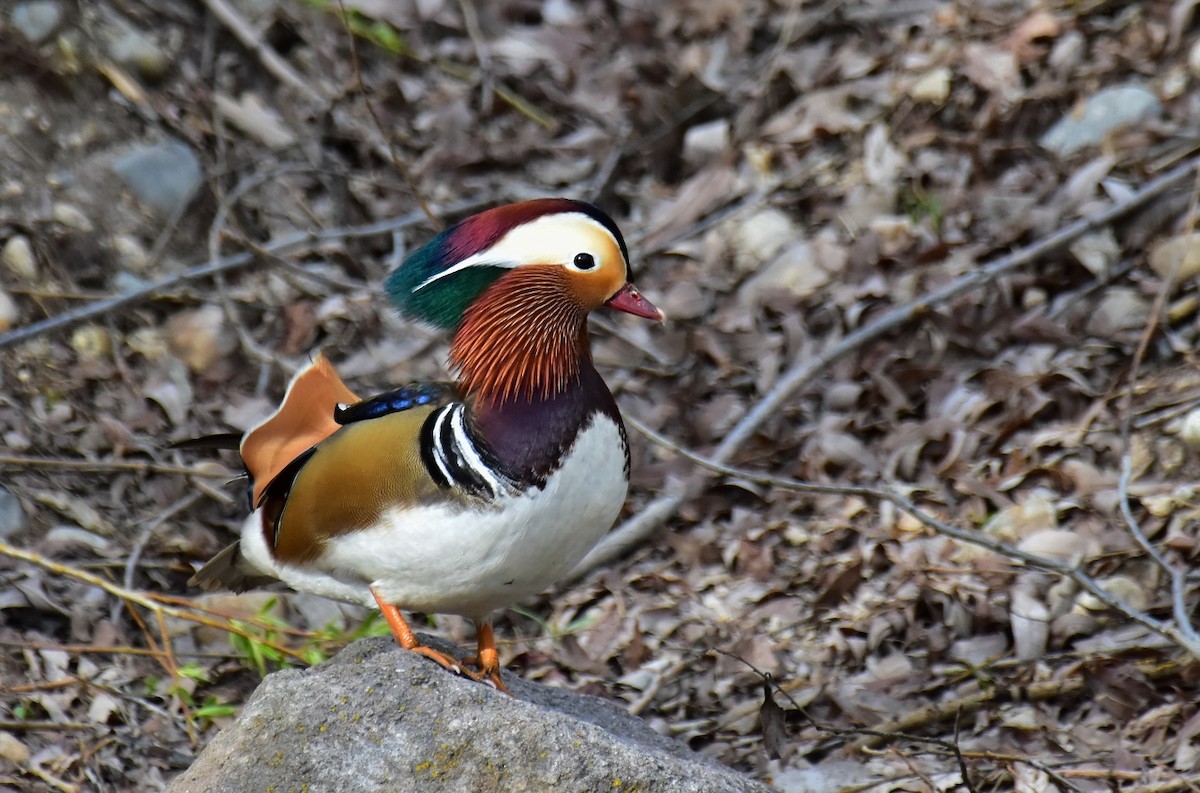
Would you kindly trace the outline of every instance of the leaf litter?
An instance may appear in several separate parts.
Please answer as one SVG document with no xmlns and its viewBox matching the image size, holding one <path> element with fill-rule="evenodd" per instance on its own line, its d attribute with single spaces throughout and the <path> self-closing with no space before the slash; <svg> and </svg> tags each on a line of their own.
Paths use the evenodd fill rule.
<svg viewBox="0 0 1200 793">
<path fill-rule="evenodd" d="M 796 362 L 814 357 L 880 316 L 1103 207 L 1194 154 L 1196 24 L 1188 4 L 957 4 L 526 2 L 476 4 L 479 37 L 472 38 L 458 2 L 353 3 L 355 44 L 331 7 L 257 3 L 249 28 L 312 85 L 305 97 L 196 8 L 161 10 L 121 0 L 108 9 L 171 59 L 164 73 L 125 72 L 114 95 L 100 81 L 115 76 L 91 31 L 106 20 L 70 11 L 54 40 L 34 46 L 6 28 L 0 42 L 25 54 L 0 89 L 8 114 L 0 155 L 0 305 L 13 328 L 305 229 L 348 227 L 420 210 L 413 191 L 435 206 L 568 193 L 611 209 L 631 240 L 639 284 L 674 316 L 664 329 L 599 321 L 595 354 L 626 413 L 680 446 L 709 454 Z M 1114 611 L 1076 582 L 943 535 L 891 504 L 860 496 L 800 493 L 749 477 L 710 477 L 695 489 L 693 464 L 635 432 L 629 518 L 663 493 L 690 493 L 662 530 L 627 556 L 502 617 L 503 662 L 522 676 L 619 699 L 661 732 L 786 790 L 950 788 L 963 783 L 959 764 L 938 740 L 959 746 L 973 789 L 1082 790 L 1195 784 L 1195 658 Z M 740 468 L 817 483 L 898 487 L 930 515 L 1080 570 L 1133 609 L 1171 619 L 1171 579 L 1134 539 L 1121 512 L 1123 456 L 1134 472 L 1126 491 L 1146 534 L 1176 568 L 1197 556 L 1196 235 L 1187 187 L 914 319 L 901 330 L 839 357 L 762 425 L 732 460 Z M 242 512 L 240 491 L 202 474 L 236 471 L 166 450 L 167 441 L 252 425 L 283 388 L 296 361 L 320 345 L 363 390 L 442 375 L 446 340 L 391 317 L 377 287 L 395 260 L 433 233 L 424 222 L 392 233 L 343 238 L 280 257 L 262 256 L 222 280 L 194 279 L 81 324 L 0 350 L 4 485 L 31 518 L 4 540 L 139 590 L 184 596 L 192 567 L 230 539 Z M 158 789 L 185 765 L 257 683 L 253 660 L 218 631 L 172 622 L 173 669 L 157 651 L 158 629 L 82 581 L 5 558 L 0 606 L 4 725 L 0 732 L 0 785 L 51 790 Z M 111 162 L 166 135 L 185 142 L 202 160 L 206 186 L 181 218 L 150 217 L 111 177 Z M 298 596 L 257 595 L 203 602 L 236 620 L 262 620 L 263 637 L 329 651 L 352 636 L 362 612 Z M 197 476 L 110 467 L 115 461 L 192 467 Z M 436 628 L 460 643 L 470 636 L 465 621 L 439 617 Z M 205 496 L 158 526 L 154 519 L 199 489 Z M 829 732 L 863 726 L 894 734 L 888 739 Z M 1115 124 L 1072 131 L 1090 117 Z M 1130 106 L 1097 114 L 1116 95 Z"/>
</svg>

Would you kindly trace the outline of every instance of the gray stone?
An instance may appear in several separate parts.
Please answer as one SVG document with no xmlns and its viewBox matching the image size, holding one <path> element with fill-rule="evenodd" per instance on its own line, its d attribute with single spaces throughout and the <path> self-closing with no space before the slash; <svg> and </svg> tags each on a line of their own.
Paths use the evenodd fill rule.
<svg viewBox="0 0 1200 793">
<path fill-rule="evenodd" d="M 34 44 L 40 44 L 50 37 L 62 22 L 63 12 L 59 4 L 50 0 L 37 0 L 18 4 L 12 9 L 11 19 L 13 26 L 28 40 Z"/>
<path fill-rule="evenodd" d="M 0 487 L 0 538 L 8 538 L 25 528 L 27 518 L 20 500 L 5 488 Z"/>
<path fill-rule="evenodd" d="M 168 793 L 243 792 L 268 790 L 352 793 L 386 791 L 769 791 L 764 785 L 700 757 L 681 744 L 658 734 L 614 703 L 504 675 L 513 697 L 451 674 L 427 660 L 396 647 L 390 636 L 358 641 L 326 663 L 308 670 L 287 670 L 268 675 L 234 724 L 216 737 L 192 766 L 168 787 Z"/>
<path fill-rule="evenodd" d="M 183 210 L 196 193 L 201 183 L 202 175 L 199 160 L 188 146 L 177 141 L 166 141 L 162 143 L 137 148 L 116 160 L 112 168 L 140 202 L 168 218 Z"/>
<path fill-rule="evenodd" d="M 1162 109 L 1161 103 L 1153 92 L 1139 85 L 1129 84 L 1104 88 L 1088 99 L 1084 104 L 1063 118 L 1048 130 L 1041 139 L 1041 145 L 1061 157 L 1066 157 L 1081 149 L 1101 143 L 1110 133 L 1123 126 L 1159 115 Z"/>
</svg>

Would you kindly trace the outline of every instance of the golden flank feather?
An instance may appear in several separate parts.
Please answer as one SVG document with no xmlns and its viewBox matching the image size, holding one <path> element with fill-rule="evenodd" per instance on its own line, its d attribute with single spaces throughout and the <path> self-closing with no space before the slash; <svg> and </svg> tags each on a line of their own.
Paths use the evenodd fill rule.
<svg viewBox="0 0 1200 793">
<path fill-rule="evenodd" d="M 349 424 L 321 444 L 300 470 L 290 490 L 275 508 L 270 497 L 264 507 L 264 520 L 279 515 L 278 532 L 272 543 L 276 559 L 292 564 L 304 564 L 321 553 L 324 543 L 331 538 L 361 530 L 380 523 L 384 510 L 412 507 L 423 501 L 445 497 L 426 472 L 420 457 L 420 429 L 435 407 L 423 406 L 366 421 Z"/>
<path fill-rule="evenodd" d="M 253 482 L 253 504 L 260 507 L 266 489 L 279 473 L 303 453 L 338 430 L 341 426 L 334 419 L 336 406 L 356 403 L 360 400 L 343 382 L 323 353 L 318 353 L 313 362 L 294 376 L 277 411 L 247 432 L 240 446 L 240 453 Z"/>
</svg>

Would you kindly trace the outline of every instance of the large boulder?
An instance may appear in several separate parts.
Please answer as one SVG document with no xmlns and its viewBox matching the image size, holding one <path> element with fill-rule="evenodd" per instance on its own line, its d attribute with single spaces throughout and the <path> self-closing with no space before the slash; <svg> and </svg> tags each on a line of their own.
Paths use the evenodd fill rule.
<svg viewBox="0 0 1200 793">
<path fill-rule="evenodd" d="M 513 697 L 451 674 L 383 637 L 358 641 L 319 667 L 273 673 L 263 681 L 233 726 L 219 734 L 193 765 L 169 786 L 168 793 L 294 791 L 350 793 L 388 791 L 610 791 L 769 791 L 764 785 L 700 757 L 681 744 L 660 735 L 610 701 L 504 676 Z"/>
</svg>

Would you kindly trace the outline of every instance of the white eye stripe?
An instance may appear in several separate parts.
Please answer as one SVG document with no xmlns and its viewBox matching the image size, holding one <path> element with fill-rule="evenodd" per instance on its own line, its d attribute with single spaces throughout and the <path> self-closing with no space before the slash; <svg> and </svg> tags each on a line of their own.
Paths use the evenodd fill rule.
<svg viewBox="0 0 1200 793">
<path fill-rule="evenodd" d="M 431 276 L 412 289 L 413 294 L 443 278 L 473 267 L 496 267 L 510 269 L 527 264 L 565 263 L 572 267 L 575 256 L 581 252 L 591 254 L 597 264 L 587 271 L 577 267 L 572 268 L 582 272 L 594 270 L 605 262 L 605 257 L 595 252 L 610 246 L 618 252 L 620 247 L 610 230 L 587 214 L 579 212 L 566 212 L 540 217 L 513 228 L 493 245 Z"/>
<path fill-rule="evenodd" d="M 435 274 L 413 288 L 412 292 L 415 293 L 430 284 L 443 278 L 473 267 L 487 266 L 511 269 L 519 266 L 519 262 L 508 260 L 500 260 L 495 257 L 494 248 L 473 255 L 461 261 L 453 266 Z"/>
</svg>

